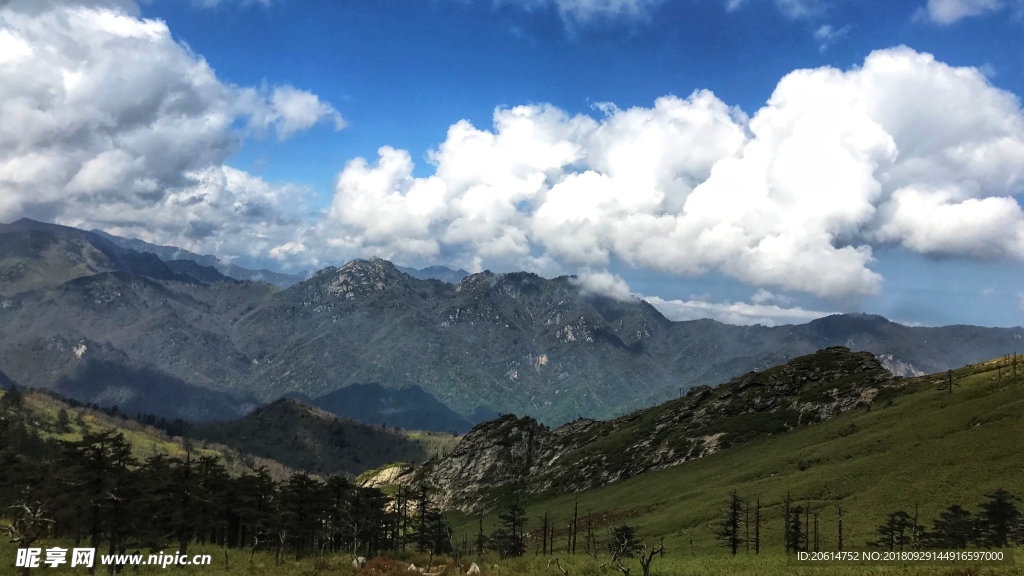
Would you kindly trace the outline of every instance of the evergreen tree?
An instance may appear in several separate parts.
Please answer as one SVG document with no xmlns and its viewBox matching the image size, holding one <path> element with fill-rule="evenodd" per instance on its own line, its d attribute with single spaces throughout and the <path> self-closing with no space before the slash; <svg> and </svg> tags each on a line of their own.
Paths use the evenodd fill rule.
<svg viewBox="0 0 1024 576">
<path fill-rule="evenodd" d="M 790 506 L 788 512 L 788 517 L 785 528 L 787 548 L 787 552 L 795 553 L 801 551 L 801 544 L 806 536 L 806 530 L 801 518 L 804 511 L 803 507 L 799 506 L 794 507 Z"/>
<path fill-rule="evenodd" d="M 1002 488 L 985 495 L 989 500 L 980 505 L 981 510 L 978 515 L 979 543 L 984 546 L 996 548 L 1006 547 L 1016 540 L 1018 524 L 1020 519 L 1020 512 L 1014 503 L 1018 497 Z"/>
<path fill-rule="evenodd" d="M 877 527 L 876 532 L 878 539 L 868 543 L 870 546 L 894 550 L 903 550 L 912 546 L 914 527 L 913 517 L 905 511 L 900 510 L 888 515 L 886 523 Z"/>
<path fill-rule="evenodd" d="M 730 549 L 732 555 L 737 555 L 740 546 L 745 542 L 741 529 L 741 520 L 743 512 L 743 504 L 735 489 L 731 494 L 725 515 L 720 524 L 716 537 L 719 541 L 720 545 Z"/>
<path fill-rule="evenodd" d="M 63 407 L 59 409 L 57 417 L 56 428 L 57 433 L 64 434 L 71 432 L 71 420 L 68 411 Z"/>
<path fill-rule="evenodd" d="M 510 504 L 506 511 L 499 515 L 500 528 L 493 533 L 491 538 L 492 546 L 499 554 L 501 558 L 513 558 L 522 556 L 525 552 L 525 533 L 526 515 L 525 510 L 517 500 Z"/>
<path fill-rule="evenodd" d="M 933 530 L 927 534 L 926 541 L 929 546 L 939 549 L 964 549 L 977 538 L 977 523 L 971 513 L 959 505 L 951 505 L 938 516 L 934 522 Z"/>
</svg>

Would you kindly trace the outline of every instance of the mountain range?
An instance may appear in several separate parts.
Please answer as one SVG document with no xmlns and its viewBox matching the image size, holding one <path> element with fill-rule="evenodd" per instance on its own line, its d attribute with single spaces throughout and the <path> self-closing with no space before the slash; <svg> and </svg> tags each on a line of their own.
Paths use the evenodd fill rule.
<svg viewBox="0 0 1024 576">
<path fill-rule="evenodd" d="M 189 419 L 206 420 L 233 417 L 292 393 L 320 400 L 356 384 L 375 384 L 387 389 L 419 388 L 472 425 L 498 412 L 528 415 L 554 426 L 580 417 L 611 418 L 676 397 L 695 386 L 715 384 L 834 345 L 873 352 L 887 370 L 904 375 L 939 371 L 1012 352 L 1024 346 L 1024 330 L 966 326 L 908 327 L 871 315 L 835 315 L 798 326 L 731 326 L 711 320 L 672 322 L 642 300 L 623 301 L 583 291 L 572 276 L 546 279 L 531 273 L 475 273 L 452 283 L 434 278 L 419 279 L 380 259 L 356 260 L 340 267 L 328 267 L 289 287 L 227 277 L 218 267 L 187 259 L 162 260 L 156 255 L 126 247 L 102 234 L 24 220 L 0 227 L 0 370 L 20 385 L 56 389 L 72 398 Z"/>
</svg>

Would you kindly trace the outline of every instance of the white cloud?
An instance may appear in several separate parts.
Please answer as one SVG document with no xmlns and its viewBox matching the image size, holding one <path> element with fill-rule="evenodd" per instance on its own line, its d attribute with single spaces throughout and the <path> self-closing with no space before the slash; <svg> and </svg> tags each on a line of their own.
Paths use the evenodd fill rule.
<svg viewBox="0 0 1024 576">
<path fill-rule="evenodd" d="M 268 132 L 284 139 L 323 120 L 342 128 L 343 120 L 335 109 L 312 94 L 290 87 L 239 87 L 220 81 L 205 60 L 174 40 L 165 22 L 139 18 L 134 4 L 112 1 L 55 2 L 15 0 L 0 11 L 0 222 L 24 216 L 125 231 L 160 242 L 179 241 L 186 248 L 241 254 L 272 248 L 276 241 L 287 242 L 294 236 L 307 191 L 296 186 L 273 186 L 222 164 L 247 136 Z"/>
<path fill-rule="evenodd" d="M 266 120 L 270 124 L 276 126 L 277 134 L 280 139 L 287 139 L 297 132 L 308 129 L 321 121 L 330 121 L 334 126 L 334 130 L 341 130 L 347 125 L 338 111 L 328 104 L 321 101 L 317 95 L 289 86 L 282 86 L 274 89 L 270 99 L 271 108 Z"/>
<path fill-rule="evenodd" d="M 1007 257 L 1024 257 L 1024 213 L 1014 198 L 1004 197 L 970 198 L 959 200 L 957 191 L 919 189 L 906 187 L 896 191 L 887 207 L 886 221 L 877 233 L 882 239 L 897 239 L 906 247 L 921 253 L 962 254 L 984 258 Z"/>
<path fill-rule="evenodd" d="M 669 2 L 691 2 L 695 0 L 491 0 L 497 5 L 516 5 L 528 10 L 543 8 L 554 8 L 568 24 L 585 23 L 596 21 L 620 21 L 626 19 L 646 19 L 656 7 Z M 830 0 L 771 0 L 781 13 L 791 19 L 807 18 L 821 13 Z M 742 8 L 749 0 L 722 0 L 727 11 L 732 12 Z M 227 0 L 199 0 L 205 2 L 216 4 Z M 271 0 L 260 0 L 265 3 Z"/>
<path fill-rule="evenodd" d="M 618 17 L 641 18 L 647 15 L 649 9 L 660 4 L 666 0 L 493 0 L 497 4 L 510 4 L 517 5 L 529 10 L 540 8 L 554 7 L 567 22 L 586 22 L 596 19 L 609 19 Z"/>
<path fill-rule="evenodd" d="M 872 53 L 861 67 L 846 71 L 829 68 L 795 71 L 781 80 L 770 100 L 751 119 L 704 90 L 685 98 L 663 97 L 650 108 L 619 109 L 607 103 L 596 106 L 603 117 L 573 116 L 546 104 L 497 109 L 492 130 L 479 129 L 464 120 L 452 126 L 445 141 L 429 155 L 435 174 L 417 179 L 408 152 L 382 147 L 378 161 L 352 160 L 339 177 L 335 202 L 317 232 L 335 251 L 424 260 L 442 259 L 467 268 L 605 268 L 613 258 L 635 266 L 690 276 L 715 270 L 755 286 L 773 287 L 840 299 L 879 292 L 883 278 L 871 269 L 873 244 L 895 242 L 920 253 L 1024 259 L 1024 216 L 1012 196 L 1024 182 L 1024 116 L 1015 97 L 992 86 L 977 69 L 952 67 L 903 47 Z"/>
<path fill-rule="evenodd" d="M 257 5 L 263 7 L 268 7 L 272 4 L 273 0 L 192 0 L 192 3 L 197 6 L 204 8 L 215 8 L 227 4 L 237 4 L 243 6 Z"/>
<path fill-rule="evenodd" d="M 636 300 L 626 282 L 619 276 L 606 271 L 595 271 L 588 268 L 579 269 L 573 281 L 581 288 L 583 293 L 600 295 L 621 301 L 627 302 Z"/>
<path fill-rule="evenodd" d="M 819 42 L 819 49 L 823 54 L 830 47 L 847 36 L 852 28 L 849 24 L 837 29 L 830 25 L 822 25 L 815 31 L 814 36 Z"/>
<path fill-rule="evenodd" d="M 642 298 L 652 305 L 668 318 L 675 321 L 692 320 L 708 318 L 735 325 L 750 325 L 759 324 L 767 326 L 775 326 L 785 324 L 801 324 L 833 313 L 809 310 L 798 307 L 785 307 L 774 304 L 734 302 L 710 302 L 702 298 L 694 298 L 690 300 L 666 300 L 659 297 L 646 296 Z"/>
<path fill-rule="evenodd" d="M 928 0 L 926 7 L 919 13 L 920 17 L 924 17 L 937 24 L 948 25 L 956 22 L 964 18 L 997 11 L 1003 8 L 1005 4 L 1000 0 Z"/>
<path fill-rule="evenodd" d="M 828 3 L 827 0 L 775 0 L 776 4 L 782 13 L 787 16 L 795 19 L 808 17 L 819 13 L 824 7 Z"/>
<path fill-rule="evenodd" d="M 311 193 L 309 189 L 293 185 L 273 185 L 242 171 L 218 164 L 187 174 L 191 182 L 188 186 L 171 190 L 160 199 L 145 204 L 114 198 L 108 202 L 91 207 L 82 214 L 70 213 L 61 218 L 62 223 L 87 229 L 101 221 L 106 231 L 122 236 L 139 238 L 156 243 L 178 246 L 202 253 L 209 253 L 227 256 L 278 257 L 284 265 L 297 256 L 294 247 L 308 227 L 307 214 Z M 296 262 L 294 268 L 298 268 L 301 262 Z"/>
<path fill-rule="evenodd" d="M 787 306 L 792 304 L 796 301 L 790 297 L 773 293 L 760 287 L 751 297 L 751 302 L 758 305 L 765 304 L 775 303 L 783 306 Z"/>
</svg>

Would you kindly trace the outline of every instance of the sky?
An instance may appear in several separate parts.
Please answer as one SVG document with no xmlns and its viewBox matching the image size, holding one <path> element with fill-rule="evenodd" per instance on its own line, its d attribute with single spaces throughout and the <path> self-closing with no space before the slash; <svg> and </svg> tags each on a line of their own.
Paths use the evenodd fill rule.
<svg viewBox="0 0 1024 576">
<path fill-rule="evenodd" d="M 830 313 L 863 311 L 912 325 L 1024 325 L 1024 2 L 1017 0 L 489 0 L 0 0 L 0 222 L 26 217 L 120 234 L 281 271 L 313 270 L 373 255 L 414 267 L 441 264 L 474 272 L 529 270 L 547 277 L 574 273 L 587 290 L 623 299 L 643 297 L 672 319 L 713 318 L 734 324 L 799 324 Z"/>
</svg>

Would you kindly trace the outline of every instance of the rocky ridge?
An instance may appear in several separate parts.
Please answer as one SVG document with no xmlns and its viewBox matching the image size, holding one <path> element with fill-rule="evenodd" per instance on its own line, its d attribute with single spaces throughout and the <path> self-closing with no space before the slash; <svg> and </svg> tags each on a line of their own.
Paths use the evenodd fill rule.
<svg viewBox="0 0 1024 576">
<path fill-rule="evenodd" d="M 510 415 L 476 426 L 446 458 L 428 463 L 419 472 L 438 492 L 438 499 L 443 507 L 471 512 L 513 492 L 532 495 L 563 492 L 578 492 L 703 457 L 760 435 L 778 433 L 832 418 L 841 413 L 873 402 L 877 394 L 896 380 L 870 352 L 852 352 L 846 347 L 831 347 L 761 372 L 752 372 L 716 387 L 697 386 L 684 397 L 609 421 L 580 419 L 552 430 L 532 419 Z"/>
</svg>

